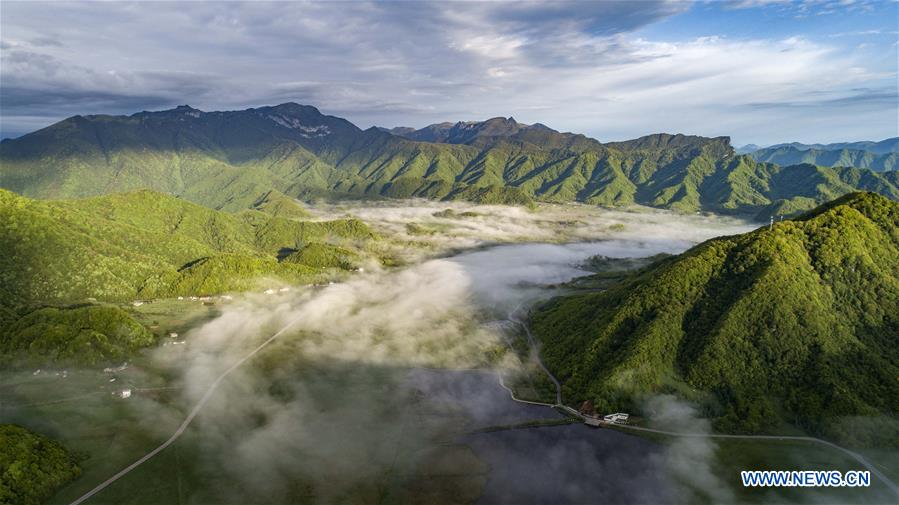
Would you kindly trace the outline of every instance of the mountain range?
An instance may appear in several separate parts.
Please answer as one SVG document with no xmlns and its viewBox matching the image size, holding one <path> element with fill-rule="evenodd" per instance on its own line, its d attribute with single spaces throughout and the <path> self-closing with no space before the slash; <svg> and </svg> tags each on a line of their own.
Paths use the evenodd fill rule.
<svg viewBox="0 0 899 505">
<path fill-rule="evenodd" d="M 841 149 L 847 149 L 857 151 L 867 151 L 874 154 L 886 154 L 899 152 L 899 137 L 892 137 L 878 142 L 867 140 L 859 142 L 836 142 L 829 144 L 804 144 L 800 142 L 792 142 L 768 146 L 769 148 L 788 147 L 793 147 L 801 151 L 807 151 L 810 149 L 816 149 L 820 151 L 837 151 Z"/>
<path fill-rule="evenodd" d="M 899 204 L 872 193 L 855 193 L 839 198 L 797 218 L 775 223 L 745 234 L 712 239 L 674 257 L 665 258 L 637 272 L 606 291 L 569 295 L 554 299 L 532 314 L 532 328 L 541 341 L 546 364 L 561 380 L 568 403 L 590 402 L 600 412 L 638 411 L 650 395 L 671 393 L 700 404 L 721 430 L 755 432 L 777 429 L 786 422 L 806 431 L 838 438 L 865 435 L 894 444 L 899 438 L 899 424 L 895 419 L 899 405 L 899 347 L 895 346 L 899 328 Z"/>
<path fill-rule="evenodd" d="M 899 136 L 877 142 L 869 141 L 822 144 L 785 143 L 764 147 L 753 144 L 745 145 L 736 149 L 736 153 L 749 155 L 758 161 L 786 165 L 792 165 L 805 163 L 830 167 L 848 167 L 868 169 L 876 171 L 889 171 L 897 169 L 899 162 Z"/>
<path fill-rule="evenodd" d="M 546 140 L 554 136 L 569 139 L 575 137 L 588 139 L 582 135 L 577 135 L 569 133 L 563 134 L 544 125 L 540 124 L 528 125 L 519 123 L 512 117 L 507 118 L 497 117 L 480 122 L 476 121 L 469 121 L 453 123 L 447 122 L 433 124 L 417 130 L 412 128 L 402 127 L 383 130 L 395 135 L 418 141 L 457 144 L 472 144 L 479 140 L 481 144 L 496 138 L 509 138 L 527 132 L 529 138 L 542 137 L 538 144 L 545 144 Z"/>
<path fill-rule="evenodd" d="M 899 152 L 899 137 L 893 137 L 879 141 L 842 142 L 825 144 L 807 144 L 796 142 L 775 144 L 766 147 L 750 144 L 740 147 L 737 151 L 741 153 L 747 153 L 765 148 L 770 149 L 775 149 L 785 147 L 789 147 L 801 151 L 815 150 L 822 151 L 836 151 L 843 150 L 866 151 L 878 155 L 888 154 Z"/>
<path fill-rule="evenodd" d="M 863 169 L 821 167 L 807 164 L 785 167 L 736 154 L 727 137 L 710 138 L 682 135 L 656 134 L 629 141 L 602 143 L 583 135 L 558 132 L 540 124 L 524 125 L 511 118 L 496 118 L 481 122 L 440 123 L 421 129 L 361 129 L 342 118 L 325 115 L 310 106 L 288 103 L 275 106 L 223 112 L 205 112 L 186 106 L 159 112 L 142 112 L 127 116 L 74 116 L 36 132 L 0 143 L 0 186 L 31 198 L 72 198 L 149 188 L 217 209 L 236 211 L 252 207 L 267 195 L 284 196 L 288 199 L 421 197 L 435 199 L 465 199 L 488 203 L 575 202 L 607 206 L 639 204 L 687 212 L 708 211 L 766 217 L 772 213 L 796 213 L 859 188 L 899 199 L 899 175 L 894 171 L 879 173 Z"/>
<path fill-rule="evenodd" d="M 851 167 L 869 169 L 880 172 L 894 170 L 899 168 L 899 153 L 891 152 L 880 154 L 868 150 L 843 148 L 835 149 L 822 149 L 816 148 L 802 149 L 788 145 L 776 147 L 771 147 L 756 150 L 749 154 L 757 161 L 774 163 L 782 165 L 792 165 L 805 163 L 830 167 Z"/>
</svg>

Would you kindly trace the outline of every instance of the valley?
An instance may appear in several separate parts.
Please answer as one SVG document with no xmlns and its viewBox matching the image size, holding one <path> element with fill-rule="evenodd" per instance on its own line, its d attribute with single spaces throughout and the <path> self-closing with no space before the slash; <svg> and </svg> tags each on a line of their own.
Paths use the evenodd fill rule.
<svg viewBox="0 0 899 505">
<path fill-rule="evenodd" d="M 899 69 L 896 0 L 243 1 L 0 2 L 0 505 L 896 505 L 899 498 Z"/>
<path fill-rule="evenodd" d="M 556 403 L 556 392 L 519 323 L 528 311 L 555 296 L 593 287 L 592 277 L 618 278 L 647 263 L 637 259 L 676 254 L 711 237 L 750 231 L 759 225 L 731 218 L 685 215 L 643 208 L 608 210 L 585 206 L 545 204 L 531 208 L 419 201 L 343 202 L 304 206 L 301 220 L 326 223 L 356 219 L 370 229 L 387 264 L 374 262 L 321 283 L 287 284 L 268 295 L 265 283 L 253 291 L 208 296 L 206 301 L 190 296 L 98 303 L 118 307 L 156 335 L 154 344 L 116 366 L 91 366 L 69 361 L 62 366 L 18 367 L 0 375 L 0 418 L 52 436 L 74 453 L 83 474 L 53 495 L 53 503 L 141 503 L 150 498 L 172 503 L 321 502 L 514 502 L 528 495 L 540 501 L 577 501 L 598 495 L 615 502 L 640 503 L 676 496 L 685 501 L 735 499 L 764 502 L 768 495 L 737 489 L 729 456 L 740 441 L 702 441 L 589 428 L 560 410 L 513 401 L 509 392 L 526 401 Z M 857 468 L 843 453 L 793 445 L 788 451 L 793 461 L 804 461 L 802 454 L 817 455 L 802 465 Z M 665 426 L 689 432 L 710 427 L 687 407 L 687 417 Z M 876 485 L 851 499 L 877 503 L 890 489 Z M 91 490 L 138 460 L 143 462 L 90 496 Z M 762 458 L 754 463 L 777 468 L 778 460 Z M 785 441 L 769 440 L 772 453 Z M 525 486 L 517 476 L 532 475 Z M 799 502 L 805 494 L 786 493 Z"/>
</svg>

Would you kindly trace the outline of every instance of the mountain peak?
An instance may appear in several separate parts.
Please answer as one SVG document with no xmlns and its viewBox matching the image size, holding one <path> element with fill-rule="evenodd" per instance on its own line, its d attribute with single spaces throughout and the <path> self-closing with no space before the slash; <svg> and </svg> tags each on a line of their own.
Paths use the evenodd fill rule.
<svg viewBox="0 0 899 505">
<path fill-rule="evenodd" d="M 315 114 L 321 115 L 321 112 L 315 106 L 299 104 L 295 102 L 288 102 L 269 107 L 263 107 L 263 109 L 270 109 L 282 113 L 291 113 L 296 114 L 300 113 Z"/>
<path fill-rule="evenodd" d="M 155 114 L 180 115 L 185 115 L 193 117 L 198 117 L 205 112 L 201 110 L 197 109 L 186 104 L 184 105 L 178 105 L 176 108 L 155 112 Z"/>
<path fill-rule="evenodd" d="M 732 153 L 733 149 L 730 144 L 730 137 L 726 136 L 712 137 L 706 137 L 693 135 L 657 133 L 626 141 L 606 143 L 606 146 L 626 151 L 637 150 L 682 149 L 697 149 L 706 148 L 714 150 L 717 158 Z"/>
<path fill-rule="evenodd" d="M 185 115 L 186 116 L 197 118 L 205 112 L 185 104 L 176 106 L 175 108 L 157 111 L 143 111 L 132 115 L 132 117 L 139 116 L 164 117 L 174 117 L 176 116 L 183 120 Z"/>
<path fill-rule="evenodd" d="M 502 138 L 525 136 L 521 140 L 544 145 L 547 134 L 558 134 L 565 137 L 561 140 L 555 138 L 555 144 L 562 145 L 570 138 L 572 134 L 562 134 L 540 123 L 529 125 L 518 122 L 513 116 L 505 117 L 498 116 L 481 121 L 465 121 L 436 123 L 417 130 L 412 128 L 400 127 L 385 130 L 395 135 L 418 141 L 455 144 L 489 143 Z"/>
<path fill-rule="evenodd" d="M 495 125 L 499 124 L 513 126 L 528 126 L 519 123 L 512 117 L 504 118 L 506 117 L 495 117 L 481 122 L 475 121 L 469 122 L 466 124 L 477 125 Z"/>
<path fill-rule="evenodd" d="M 511 117 L 507 118 L 501 117 L 495 117 L 481 122 L 461 122 L 457 123 L 446 132 L 446 136 L 441 142 L 460 144 L 467 144 L 479 138 L 488 137 L 508 137 L 528 128 L 528 125 L 520 124 Z"/>
<path fill-rule="evenodd" d="M 346 139 L 348 135 L 354 135 L 363 131 L 343 118 L 323 114 L 314 106 L 300 104 L 293 102 L 287 102 L 278 105 L 261 107 L 241 112 L 252 114 L 263 118 L 279 126 L 293 131 L 290 135 L 294 138 L 318 142 L 325 138 L 333 135 Z"/>
</svg>

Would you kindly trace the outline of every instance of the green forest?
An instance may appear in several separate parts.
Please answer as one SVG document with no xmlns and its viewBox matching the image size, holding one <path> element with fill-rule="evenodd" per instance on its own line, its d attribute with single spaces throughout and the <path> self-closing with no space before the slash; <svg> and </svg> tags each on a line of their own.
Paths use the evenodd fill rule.
<svg viewBox="0 0 899 505">
<path fill-rule="evenodd" d="M 90 365 L 120 361 L 139 348 L 153 344 L 156 337 L 119 307 L 102 305 L 179 296 L 203 296 L 262 289 L 291 284 L 325 282 L 354 269 L 378 236 L 359 220 L 307 221 L 300 205 L 282 195 L 269 194 L 260 203 L 262 209 L 249 209 L 235 213 L 213 210 L 167 195 L 146 190 L 74 200 L 37 201 L 0 189 L 0 329 L 5 337 L 0 342 L 0 362 L 21 364 Z"/>
<path fill-rule="evenodd" d="M 363 222 L 353 219 L 330 221 L 303 221 L 269 214 L 258 210 L 247 210 L 234 214 L 210 209 L 167 195 L 146 190 L 75 200 L 37 201 L 0 189 L 0 305 L 13 306 L 37 303 L 62 303 L 83 301 L 92 298 L 102 301 L 126 301 L 142 298 L 211 294 L 256 288 L 261 276 L 283 283 L 313 282 L 327 278 L 322 254 L 362 246 L 378 238 Z M 342 253 L 327 265 L 336 268 L 350 267 L 347 254 Z M 291 262 L 279 261 L 279 257 L 308 247 L 317 252 L 291 256 Z M 311 264 L 302 263 L 302 257 L 314 258 Z"/>
<path fill-rule="evenodd" d="M 3 327 L 4 338 L 0 340 L 0 363 L 6 360 L 23 361 L 32 366 L 51 365 L 55 366 L 76 365 L 88 366 L 125 360 L 140 348 L 152 345 L 157 337 L 120 308 L 109 306 L 88 305 L 68 308 L 47 307 L 35 310 Z"/>
<path fill-rule="evenodd" d="M 895 339 L 899 333 L 899 204 L 872 193 L 855 193 L 835 200 L 793 220 L 782 221 L 746 234 L 712 239 L 677 256 L 666 258 L 638 271 L 604 292 L 560 296 L 532 313 L 532 323 L 548 365 L 564 383 L 564 395 L 569 405 L 591 400 L 599 412 L 638 411 L 648 395 L 670 393 L 701 404 L 718 429 L 727 432 L 765 432 L 786 422 L 811 433 L 839 437 L 866 431 L 873 439 L 854 442 L 899 441 L 899 426 L 895 419 L 899 405 L 899 348 Z"/>
<path fill-rule="evenodd" d="M 0 424 L 0 491 L 0 503 L 12 505 L 41 505 L 60 486 L 80 475 L 80 469 L 73 455 L 55 441 L 16 425 Z"/>
<path fill-rule="evenodd" d="M 398 135 L 374 127 L 363 131 L 345 119 L 322 114 L 314 107 L 289 102 L 276 106 L 225 112 L 205 112 L 185 106 L 165 111 L 143 112 L 127 116 L 74 116 L 35 132 L 0 144 L 0 163 L 5 167 L 0 186 L 31 198 L 76 198 L 148 188 L 217 209 L 236 211 L 254 207 L 290 212 L 289 198 L 422 198 L 528 205 L 535 201 L 574 202 L 607 206 L 638 204 L 686 212 L 707 211 L 767 219 L 772 213 L 793 215 L 849 192 L 866 189 L 899 200 L 899 172 L 794 163 L 787 166 L 763 162 L 735 152 L 729 138 L 655 134 L 628 141 L 603 143 L 579 134 L 561 133 L 539 124 L 525 125 L 508 118 L 440 125 Z"/>
</svg>

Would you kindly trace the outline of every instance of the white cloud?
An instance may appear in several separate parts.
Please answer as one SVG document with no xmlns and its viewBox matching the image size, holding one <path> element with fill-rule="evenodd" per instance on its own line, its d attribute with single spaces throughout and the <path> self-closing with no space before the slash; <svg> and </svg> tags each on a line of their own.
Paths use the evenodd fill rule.
<svg viewBox="0 0 899 505">
<path fill-rule="evenodd" d="M 4 4 L 2 56 L 4 124 L 22 116 L 46 116 L 48 122 L 76 113 L 123 112 L 186 103 L 208 110 L 240 108 L 287 101 L 308 103 L 367 127 L 374 124 L 422 126 L 431 122 L 509 116 L 611 141 L 659 131 L 736 136 L 738 140 L 762 143 L 784 140 L 852 140 L 895 131 L 895 105 L 873 107 L 863 100 L 851 104 L 852 88 L 895 88 L 896 58 L 875 60 L 836 44 L 839 38 L 823 38 L 832 44 L 796 37 L 781 40 L 708 37 L 680 40 L 635 35 L 635 30 L 685 10 L 689 5 L 677 2 L 551 4 L 486 3 L 436 4 L 374 3 L 182 4 L 62 4 L 50 9 L 31 4 Z M 793 109 L 756 108 L 754 104 L 794 103 L 819 104 L 798 117 Z M 839 124 L 833 118 L 862 115 L 866 120 Z"/>
</svg>

